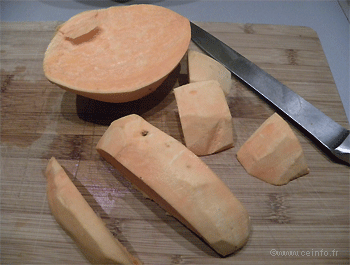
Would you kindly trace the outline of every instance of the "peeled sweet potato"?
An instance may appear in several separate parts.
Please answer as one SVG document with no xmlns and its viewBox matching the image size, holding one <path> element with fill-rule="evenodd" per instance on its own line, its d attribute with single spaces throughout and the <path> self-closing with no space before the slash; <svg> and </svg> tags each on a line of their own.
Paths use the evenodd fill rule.
<svg viewBox="0 0 350 265">
<path fill-rule="evenodd" d="M 303 151 L 299 141 L 287 122 L 282 119 L 277 113 L 275 113 L 265 121 L 251 136 L 242 146 L 237 153 L 237 157 L 240 163 L 241 163 L 248 173 L 268 183 L 275 185 L 283 185 L 296 178 L 307 174 L 309 171 Z"/>
<path fill-rule="evenodd" d="M 166 8 L 152 5 L 132 5 L 112 7 L 106 9 L 86 11 L 74 16 L 62 25 L 57 31 L 46 51 L 43 66 L 45 75 L 50 81 L 67 90 L 86 97 L 107 102 L 127 102 L 141 98 L 156 90 L 178 64 L 187 51 L 190 41 L 191 33 L 188 19 Z"/>
<path fill-rule="evenodd" d="M 62 227 L 72 238 L 77 244 L 90 262 L 96 264 L 114 264 L 133 265 L 142 264 L 139 260 L 130 254 L 126 249 L 112 234 L 107 228 L 104 223 L 95 213 L 62 168 L 55 158 L 51 158 L 47 166 L 45 173 L 47 180 L 47 197 L 51 211 L 57 221 Z"/>
<path fill-rule="evenodd" d="M 230 93 L 232 84 L 231 73 L 221 64 L 217 61 L 210 57 L 202 53 L 192 50 L 188 50 L 188 65 L 189 79 L 190 83 L 194 82 L 212 80 L 216 80 L 218 81 L 226 96 Z"/>
<path fill-rule="evenodd" d="M 219 82 L 214 79 L 209 81 L 205 81 L 192 83 L 178 87 L 174 91 L 179 112 L 180 119 L 186 145 L 191 151 L 197 155 L 207 155 L 224 150 L 233 146 L 234 141 L 233 136 L 233 123 L 231 114 L 223 91 L 220 86 Z"/>
<path fill-rule="evenodd" d="M 204 162 L 177 140 L 153 126 L 138 115 L 133 114 L 119 119 L 112 123 L 97 144 L 97 150 L 103 158 L 118 170 L 143 193 L 180 221 L 210 245 L 215 251 L 224 256 L 231 254 L 246 243 L 250 232 L 250 219 L 246 210 L 230 190 Z"/>
</svg>

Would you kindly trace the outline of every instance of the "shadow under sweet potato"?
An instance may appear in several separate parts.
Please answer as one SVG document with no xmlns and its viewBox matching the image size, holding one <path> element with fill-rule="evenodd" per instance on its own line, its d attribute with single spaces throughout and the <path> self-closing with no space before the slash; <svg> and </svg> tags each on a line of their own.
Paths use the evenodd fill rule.
<svg viewBox="0 0 350 265">
<path fill-rule="evenodd" d="M 130 114 L 136 114 L 141 115 L 146 112 L 150 110 L 156 106 L 168 95 L 175 85 L 178 80 L 180 73 L 180 65 L 178 65 L 169 75 L 161 85 L 152 93 L 140 99 L 134 101 L 123 103 L 114 103 L 104 102 L 88 98 L 78 95 L 76 97 L 76 107 L 78 116 L 83 120 L 94 123 L 102 125 L 108 125 L 115 120 Z"/>
</svg>

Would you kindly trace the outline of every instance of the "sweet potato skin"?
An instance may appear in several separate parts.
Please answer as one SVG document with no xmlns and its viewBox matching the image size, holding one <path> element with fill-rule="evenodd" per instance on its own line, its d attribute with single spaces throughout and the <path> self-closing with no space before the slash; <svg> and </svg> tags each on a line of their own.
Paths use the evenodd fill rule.
<svg viewBox="0 0 350 265">
<path fill-rule="evenodd" d="M 142 264 L 137 258 L 133 257 L 119 241 L 115 239 L 102 220 L 97 216 L 57 161 L 53 156 L 50 160 L 45 171 L 45 175 L 47 179 L 47 196 L 49 205 L 52 213 L 58 223 L 77 244 L 83 253 L 90 262 L 94 264 L 108 264 L 137 265 Z"/>
<path fill-rule="evenodd" d="M 218 253 L 223 256 L 233 253 L 247 242 L 250 230 L 250 219 L 246 210 L 225 184 L 220 180 L 210 168 L 188 149 L 178 141 L 150 124 L 138 115 L 129 115 L 113 122 L 101 138 L 96 147 L 98 152 L 140 190 L 194 232 L 205 241 Z"/>
</svg>

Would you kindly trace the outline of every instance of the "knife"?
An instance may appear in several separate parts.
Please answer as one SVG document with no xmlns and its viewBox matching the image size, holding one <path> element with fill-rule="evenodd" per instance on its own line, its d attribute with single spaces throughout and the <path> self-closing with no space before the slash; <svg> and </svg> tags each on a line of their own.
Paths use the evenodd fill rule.
<svg viewBox="0 0 350 265">
<path fill-rule="evenodd" d="M 307 135 L 334 161 L 350 165 L 350 139 L 349 130 L 344 128 L 297 94 L 260 68 L 224 43 L 203 29 L 191 22 L 191 37 L 192 41 L 209 55 L 222 64 L 234 75 L 264 98 L 280 113 L 295 125 L 299 129 Z"/>
</svg>

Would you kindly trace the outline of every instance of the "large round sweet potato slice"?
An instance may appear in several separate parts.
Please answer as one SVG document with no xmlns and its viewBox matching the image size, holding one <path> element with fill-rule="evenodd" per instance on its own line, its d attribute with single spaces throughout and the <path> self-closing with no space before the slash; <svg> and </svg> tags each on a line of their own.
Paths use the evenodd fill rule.
<svg viewBox="0 0 350 265">
<path fill-rule="evenodd" d="M 57 31 L 46 51 L 43 66 L 46 77 L 52 82 L 63 88 L 86 97 L 107 102 L 126 102 L 138 99 L 154 91 L 165 79 L 168 75 L 178 64 L 187 51 L 191 37 L 190 26 L 188 19 L 166 8 L 152 5 L 133 5 L 131 6 L 121 6 L 83 12 L 73 17 L 63 24 Z"/>
</svg>

